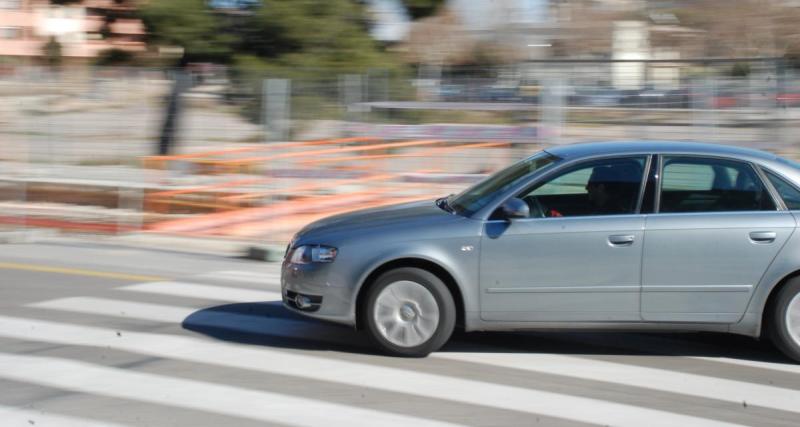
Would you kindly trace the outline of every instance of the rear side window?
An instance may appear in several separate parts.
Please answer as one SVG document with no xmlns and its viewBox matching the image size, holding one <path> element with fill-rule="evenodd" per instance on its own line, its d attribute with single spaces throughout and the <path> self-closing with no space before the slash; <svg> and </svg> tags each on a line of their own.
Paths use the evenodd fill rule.
<svg viewBox="0 0 800 427">
<path fill-rule="evenodd" d="M 800 192 L 792 185 L 782 178 L 769 171 L 765 170 L 764 171 L 768 178 L 783 200 L 789 210 L 800 210 Z"/>
<path fill-rule="evenodd" d="M 666 156 L 664 160 L 663 167 L 660 206 L 659 212 L 672 213 L 776 210 L 776 207 L 765 187 L 751 166 L 745 163 L 722 159 L 676 156 Z"/>
</svg>

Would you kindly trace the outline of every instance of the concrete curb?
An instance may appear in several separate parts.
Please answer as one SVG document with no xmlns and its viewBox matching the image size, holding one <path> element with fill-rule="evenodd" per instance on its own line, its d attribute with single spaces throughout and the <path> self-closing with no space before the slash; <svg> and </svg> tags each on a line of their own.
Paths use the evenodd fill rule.
<svg viewBox="0 0 800 427">
<path fill-rule="evenodd" d="M 0 244 L 13 244 L 30 243 L 57 236 L 59 234 L 57 230 L 47 229 L 22 229 L 16 230 L 0 231 Z"/>
<path fill-rule="evenodd" d="M 133 233 L 124 235 L 109 237 L 100 237 L 100 242 L 118 244 L 133 247 L 147 249 L 170 250 L 198 254 L 242 258 L 265 262 L 282 262 L 284 248 L 278 245 L 262 244 L 251 241 L 234 240 L 221 238 L 213 238 L 178 236 L 152 233 Z"/>
<path fill-rule="evenodd" d="M 249 259 L 268 262 L 280 262 L 282 261 L 285 249 L 271 245 L 257 245 L 248 247 L 245 257 Z"/>
<path fill-rule="evenodd" d="M 210 238 L 179 236 L 151 233 L 134 233 L 114 236 L 104 235 L 64 234 L 52 229 L 28 229 L 0 230 L 0 244 L 11 244 L 30 243 L 42 241 L 79 240 L 89 241 L 102 244 L 117 245 L 141 249 L 163 250 L 205 255 L 240 258 L 264 262 L 281 262 L 283 258 L 285 247 L 275 244 L 261 244 L 250 241 L 235 240 L 220 238 Z"/>
</svg>

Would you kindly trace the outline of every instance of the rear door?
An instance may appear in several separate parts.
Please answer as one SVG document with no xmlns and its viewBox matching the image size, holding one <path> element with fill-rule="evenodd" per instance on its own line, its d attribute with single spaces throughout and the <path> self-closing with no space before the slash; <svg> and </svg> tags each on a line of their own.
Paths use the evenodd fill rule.
<svg viewBox="0 0 800 427">
<path fill-rule="evenodd" d="M 779 210 L 755 168 L 749 163 L 735 160 L 709 157 L 666 155 L 661 160 L 660 187 L 658 191 L 657 213 L 646 217 L 642 270 L 641 312 L 643 320 L 670 322 L 735 322 L 740 319 L 756 285 L 793 230 L 796 222 L 788 211 Z"/>
</svg>

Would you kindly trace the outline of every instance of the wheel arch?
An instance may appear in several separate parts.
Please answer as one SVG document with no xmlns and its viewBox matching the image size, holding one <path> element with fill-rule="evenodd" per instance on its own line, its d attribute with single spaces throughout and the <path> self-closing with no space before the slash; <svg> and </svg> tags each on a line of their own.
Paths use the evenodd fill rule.
<svg viewBox="0 0 800 427">
<path fill-rule="evenodd" d="M 364 317 L 362 312 L 364 308 L 367 291 L 380 275 L 390 270 L 399 268 L 410 267 L 425 270 L 437 276 L 446 286 L 452 295 L 456 308 L 456 325 L 459 327 L 464 325 L 465 317 L 464 299 L 459 285 L 452 273 L 440 264 L 432 260 L 416 257 L 404 257 L 385 262 L 374 268 L 360 284 L 356 299 L 355 309 L 356 327 L 359 330 L 363 330 L 364 326 L 363 321 Z"/>
<path fill-rule="evenodd" d="M 761 337 L 767 337 L 769 333 L 768 329 L 770 328 L 772 310 L 777 300 L 777 296 L 783 288 L 789 284 L 793 279 L 800 278 L 800 268 L 786 275 L 770 290 L 762 310 L 760 319 L 761 323 L 759 330 Z"/>
</svg>

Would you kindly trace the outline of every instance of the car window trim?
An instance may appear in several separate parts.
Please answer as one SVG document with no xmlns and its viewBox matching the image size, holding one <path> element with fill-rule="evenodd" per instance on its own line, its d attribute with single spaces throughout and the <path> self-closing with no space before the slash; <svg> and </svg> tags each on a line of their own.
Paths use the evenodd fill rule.
<svg viewBox="0 0 800 427">
<path fill-rule="evenodd" d="M 655 201 L 654 202 L 653 214 L 657 214 L 660 213 L 661 203 L 661 189 L 663 177 L 663 160 L 665 156 L 664 154 L 658 154 L 658 161 L 656 177 Z"/>
<path fill-rule="evenodd" d="M 765 180 L 758 168 L 760 166 L 751 161 L 725 156 L 698 154 L 666 153 L 659 153 L 659 177 L 658 182 L 656 208 L 653 214 L 663 214 L 667 215 L 678 214 L 703 214 L 726 213 L 765 212 L 776 212 L 786 210 L 781 199 L 779 204 L 770 190 L 771 186 Z M 701 159 L 714 159 L 723 160 L 748 165 L 755 173 L 758 179 L 762 182 L 776 207 L 774 210 L 755 210 L 733 211 L 729 210 L 719 211 L 679 212 L 671 212 L 663 213 L 660 211 L 661 207 L 661 195 L 663 183 L 663 177 L 664 159 L 667 157 L 687 157 Z"/>
<path fill-rule="evenodd" d="M 779 191 L 777 189 L 767 175 L 767 173 L 773 174 L 796 191 L 800 192 L 800 190 L 791 180 L 787 179 L 784 175 L 780 174 L 769 168 L 765 167 L 761 165 L 756 165 L 756 167 L 762 175 L 763 180 L 765 181 L 775 200 L 778 201 L 782 209 L 780 210 L 790 211 Z"/>
<path fill-rule="evenodd" d="M 505 198 L 493 208 L 491 212 L 495 211 L 506 201 L 511 198 L 517 197 L 524 192 L 529 191 L 533 187 L 570 168 L 584 164 L 611 159 L 639 158 L 645 157 L 645 165 L 643 168 L 643 174 L 649 173 L 647 166 L 653 154 L 647 153 L 627 153 L 625 154 L 613 154 L 577 159 L 567 162 L 552 170 L 548 171 L 541 176 L 533 179 L 516 191 L 512 192 L 510 196 Z M 640 208 L 634 212 L 625 214 L 603 215 L 591 215 L 562 217 L 565 218 L 584 218 L 599 217 L 624 216 L 631 216 L 640 215 Z M 525 218 L 514 220 L 517 221 L 549 219 L 552 218 Z M 487 218 L 482 221 L 489 222 L 493 222 L 497 221 L 508 222 L 504 219 L 494 220 Z M 643 175 L 640 181 L 640 185 L 644 187 L 647 175 Z"/>
<path fill-rule="evenodd" d="M 641 214 L 643 205 L 644 197 L 647 189 L 647 185 L 650 178 L 652 165 L 652 160 L 654 156 L 652 154 L 647 156 L 643 170 L 643 174 L 642 178 L 640 182 L 640 186 L 638 198 L 634 214 Z"/>
<path fill-rule="evenodd" d="M 542 150 L 516 163 L 528 160 L 541 153 L 545 153 L 554 160 L 533 172 L 529 172 L 527 175 L 522 177 L 521 181 L 511 188 L 504 191 L 500 194 L 514 194 L 514 188 L 518 188 L 523 187 L 529 183 L 538 179 L 539 175 L 546 176 L 551 168 L 558 168 L 560 162 L 564 161 L 563 158 L 551 153 L 547 150 Z M 497 198 L 502 201 L 495 204 L 490 202 L 474 211 L 469 211 L 457 212 L 458 215 L 467 218 L 479 220 L 488 220 L 492 213 L 498 209 L 508 198 L 498 195 Z M 491 173 L 469 187 L 468 189 L 485 181 L 492 178 L 492 176 L 497 172 Z M 485 218 L 480 218 L 485 215 Z"/>
<path fill-rule="evenodd" d="M 659 172 L 660 163 L 659 154 L 651 154 L 649 160 L 649 165 L 642 190 L 641 198 L 638 211 L 639 214 L 647 215 L 655 213 L 657 197 Z M 648 201 L 648 206 L 645 205 L 645 201 Z"/>
</svg>

